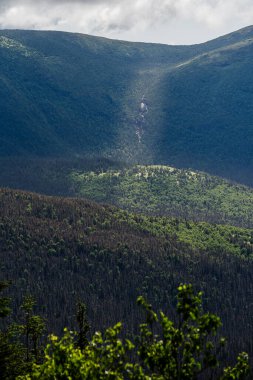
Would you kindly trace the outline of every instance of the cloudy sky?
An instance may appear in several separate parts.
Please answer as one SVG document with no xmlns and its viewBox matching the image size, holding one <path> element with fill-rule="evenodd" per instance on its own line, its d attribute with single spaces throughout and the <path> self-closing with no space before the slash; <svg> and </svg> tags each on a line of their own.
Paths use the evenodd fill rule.
<svg viewBox="0 0 253 380">
<path fill-rule="evenodd" d="M 0 0 L 0 29 L 11 28 L 57 30 L 85 33 L 119 39 L 135 41 L 158 42 L 172 44 L 187 44 L 205 41 L 249 25 L 253 24 L 253 0 L 248 0 Z"/>
</svg>

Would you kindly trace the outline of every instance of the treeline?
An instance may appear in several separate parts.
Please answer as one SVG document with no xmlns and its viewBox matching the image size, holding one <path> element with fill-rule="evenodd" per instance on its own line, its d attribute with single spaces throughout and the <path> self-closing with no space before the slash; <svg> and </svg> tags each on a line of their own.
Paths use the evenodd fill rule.
<svg viewBox="0 0 253 380">
<path fill-rule="evenodd" d="M 13 156 L 8 158 L 0 157 L 0 187 L 6 187 L 31 191 L 48 195 L 69 196 L 76 196 L 76 190 L 72 180 L 69 175 L 73 171 L 93 171 L 98 172 L 103 170 L 121 169 L 127 165 L 102 157 L 92 157 L 75 158 L 71 157 L 65 158 L 32 158 L 17 157 Z"/>
</svg>

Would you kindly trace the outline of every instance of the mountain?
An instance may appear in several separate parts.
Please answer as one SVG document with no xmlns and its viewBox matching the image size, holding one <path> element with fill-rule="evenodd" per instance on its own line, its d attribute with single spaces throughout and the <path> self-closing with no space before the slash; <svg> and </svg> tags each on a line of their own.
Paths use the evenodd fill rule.
<svg viewBox="0 0 253 380">
<path fill-rule="evenodd" d="M 252 113 L 253 80 L 251 75 L 253 48 L 253 26 L 238 31 L 203 44 L 188 46 L 175 46 L 117 41 L 85 35 L 59 32 L 0 30 L 0 111 L 1 125 L 0 148 L 0 166 L 3 171 L 7 161 L 11 172 L 21 160 L 67 159 L 71 162 L 79 158 L 104 158 L 142 164 L 165 164 L 183 168 L 191 168 L 226 177 L 249 185 L 253 184 L 252 174 L 253 163 L 251 153 L 253 141 L 253 133 L 251 125 Z M 23 177 L 23 188 L 27 188 Z"/>
<path fill-rule="evenodd" d="M 251 125 L 252 115 L 253 80 L 251 75 L 253 48 L 253 26 L 205 43 L 191 46 L 172 46 L 118 41 L 72 33 L 11 30 L 0 30 L 0 185 L 16 189 L 0 188 L 0 280 L 12 280 L 8 293 L 12 299 L 15 319 L 23 295 L 32 294 L 37 300 L 37 312 L 48 320 L 48 332 L 61 332 L 63 327 L 73 328 L 76 302 L 81 299 L 87 304 L 92 330 L 102 329 L 120 320 L 124 320 L 130 332 L 134 333 L 141 314 L 134 301 L 141 293 L 158 309 L 171 310 L 175 303 L 176 286 L 181 282 L 193 284 L 196 290 L 204 290 L 204 307 L 222 317 L 223 332 L 229 339 L 228 356 L 232 358 L 238 351 L 248 351 L 252 356 L 253 217 L 252 208 L 253 190 L 244 184 L 253 185 L 252 171 L 253 167 L 252 155 L 253 131 Z M 61 195 L 67 198 L 47 196 L 16 190 L 20 188 L 52 195 Z"/>
<path fill-rule="evenodd" d="M 65 325 L 73 329 L 75 318 L 75 303 L 81 299 L 87 304 L 89 317 L 93 330 L 105 328 L 120 320 L 124 320 L 130 332 L 134 332 L 141 316 L 135 300 L 141 293 L 158 309 L 169 310 L 169 315 L 176 300 L 176 288 L 180 282 L 193 283 L 196 290 L 204 290 L 204 307 L 221 316 L 223 323 L 223 332 L 230 342 L 228 355 L 233 361 L 233 355 L 240 351 L 245 350 L 252 354 L 252 329 L 253 239 L 252 230 L 243 229 L 232 227 L 182 221 L 174 218 L 159 218 L 134 215 L 111 206 L 99 205 L 93 202 L 67 198 L 49 197 L 14 190 L 0 189 L 0 247 L 1 279 L 13 281 L 8 294 L 13 299 L 14 316 L 18 315 L 17 311 L 23 296 L 31 293 L 37 300 L 37 312 L 47 319 L 48 331 L 59 333 Z"/>
</svg>

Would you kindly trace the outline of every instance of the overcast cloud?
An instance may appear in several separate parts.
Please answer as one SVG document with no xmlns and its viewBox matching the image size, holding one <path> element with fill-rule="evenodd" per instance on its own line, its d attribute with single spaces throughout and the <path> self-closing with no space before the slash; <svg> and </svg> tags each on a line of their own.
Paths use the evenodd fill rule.
<svg viewBox="0 0 253 380">
<path fill-rule="evenodd" d="M 111 38 L 168 43 L 195 43 L 207 40 L 249 25 L 253 24 L 253 0 L 0 0 L 0 28 L 17 28 L 28 29 L 61 30 L 99 35 Z"/>
</svg>

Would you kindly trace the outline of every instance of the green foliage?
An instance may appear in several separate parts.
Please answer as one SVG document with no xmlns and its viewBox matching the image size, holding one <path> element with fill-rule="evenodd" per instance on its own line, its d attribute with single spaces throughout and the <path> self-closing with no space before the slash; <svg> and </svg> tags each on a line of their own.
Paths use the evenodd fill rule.
<svg viewBox="0 0 253 380">
<path fill-rule="evenodd" d="M 23 358 L 23 346 L 15 340 L 14 340 L 12 335 L 10 331 L 5 331 L 7 332 L 0 331 L 0 371 L 1 379 L 8 380 L 14 380 L 19 375 L 27 373 L 28 368 L 25 364 Z"/>
<path fill-rule="evenodd" d="M 8 380 L 15 380 L 16 376 L 27 372 L 27 368 L 24 364 L 23 357 L 23 348 L 21 344 L 15 340 L 15 334 L 13 334 L 14 329 L 14 325 L 9 325 L 8 328 L 4 328 L 0 325 L 1 326 L 0 331 L 0 375 L 1 379 Z M 0 297 L 0 318 L 4 318 L 8 316 L 11 312 L 10 303 L 10 299 L 6 297 Z M 0 282 L 0 292 L 1 292 L 10 285 L 8 282 Z"/>
<path fill-rule="evenodd" d="M 125 169 L 82 172 L 73 171 L 70 178 L 76 189 L 76 195 L 96 201 L 109 203 L 130 211 L 153 215 L 171 216 L 215 223 L 223 223 L 252 228 L 253 224 L 253 213 L 252 209 L 253 199 L 253 190 L 245 186 L 234 184 L 223 179 L 200 172 L 189 170 L 177 169 L 173 167 L 159 165 L 137 166 Z"/>
<path fill-rule="evenodd" d="M 140 356 L 148 368 L 157 378 L 172 379 L 193 379 L 197 378 L 198 374 L 202 373 L 209 368 L 216 368 L 219 364 L 217 356 L 217 350 L 224 345 L 224 338 L 220 339 L 219 343 L 215 345 L 211 335 L 215 335 L 221 324 L 220 318 L 213 314 L 209 313 L 203 314 L 201 307 L 201 293 L 195 296 L 191 285 L 180 285 L 178 289 L 178 299 L 177 310 L 178 320 L 177 324 L 173 323 L 162 311 L 160 315 L 159 323 L 162 329 L 161 336 L 153 333 L 154 328 L 153 323 L 158 321 L 158 317 L 147 304 L 143 298 L 139 298 L 139 302 L 147 311 L 147 323 L 141 325 L 141 344 L 139 350 Z"/>
<path fill-rule="evenodd" d="M 246 353 L 242 353 L 238 356 L 236 365 L 233 368 L 229 366 L 229 367 L 224 369 L 224 375 L 222 376 L 222 380 L 241 380 L 245 378 L 245 373 L 246 375 L 249 371 L 248 362 L 248 356 Z"/>
<path fill-rule="evenodd" d="M 106 330 L 104 335 L 97 331 L 87 346 L 82 350 L 75 347 L 73 334 L 66 330 L 63 338 L 59 339 L 55 336 L 51 336 L 50 341 L 45 351 L 45 362 L 40 365 L 34 365 L 32 373 L 18 379 L 30 380 L 71 379 L 125 379 L 146 380 L 151 379 L 194 380 L 205 371 L 216 368 L 220 366 L 216 350 L 224 346 L 225 341 L 222 337 L 216 345 L 212 337 L 216 335 L 217 331 L 221 324 L 220 318 L 210 313 L 203 313 L 202 309 L 201 294 L 195 295 L 191 285 L 179 285 L 178 292 L 177 314 L 178 318 L 177 326 L 161 311 L 159 317 L 143 297 L 138 297 L 138 302 L 147 312 L 147 322 L 140 325 L 140 332 L 135 345 L 129 339 L 123 340 L 119 338 L 121 327 L 120 323 Z M 215 379 L 219 378 L 223 380 L 233 379 L 240 380 L 245 379 L 249 372 L 248 355 L 243 353 L 238 356 L 238 361 L 234 367 L 225 368 L 223 376 L 216 373 Z M 160 330 L 159 334 L 154 333 L 154 324 L 159 326 Z"/>
<path fill-rule="evenodd" d="M 99 205 L 89 201 L 44 196 L 18 191 L 2 189 L 0 193 L 0 260 L 3 268 L 2 275 L 13 280 L 11 291 L 14 314 L 22 316 L 22 326 L 26 325 L 24 312 L 18 311 L 24 294 L 33 294 L 38 301 L 35 312 L 48 320 L 48 329 L 59 335 L 65 326 L 73 329 L 76 325 L 75 311 L 78 298 L 88 305 L 88 320 L 92 320 L 93 330 L 100 330 L 123 319 L 128 330 L 132 332 L 137 331 L 139 311 L 133 300 L 141 293 L 151 301 L 155 308 L 164 308 L 169 302 L 170 308 L 174 306 L 175 287 L 180 282 L 187 281 L 204 291 L 206 307 L 220 315 L 223 321 L 223 334 L 229 337 L 231 344 L 228 348 L 228 356 L 234 358 L 237 352 L 244 351 L 252 352 L 251 340 L 253 305 L 251 301 L 253 289 L 252 231 L 233 227 L 211 225 L 206 223 L 195 223 L 174 218 L 165 218 L 147 217 L 126 212 L 111 206 Z M 29 339 L 29 358 L 34 359 L 34 345 L 30 334 Z M 26 209 L 31 204 L 31 211 Z"/>
<path fill-rule="evenodd" d="M 45 323 L 42 317 L 33 314 L 33 309 L 36 303 L 34 298 L 29 295 L 24 298 L 21 308 L 24 313 L 24 318 L 25 320 L 23 325 L 17 326 L 21 333 L 25 337 L 26 355 L 26 363 L 32 363 L 35 359 L 35 362 L 38 362 L 40 356 L 39 341 L 45 329 Z M 31 342 L 32 344 L 32 350 L 31 347 Z"/>
<path fill-rule="evenodd" d="M 7 364 L 9 372 L 9 377 L 13 380 L 16 376 L 30 371 L 33 363 L 38 363 L 41 358 L 41 347 L 40 340 L 45 329 L 45 323 L 42 317 L 34 314 L 33 309 L 36 303 L 33 297 L 29 295 L 25 297 L 20 307 L 22 314 L 22 325 L 20 322 L 9 324 L 6 336 L 9 340 L 9 342 L 13 350 L 12 356 L 8 359 Z M 14 365 L 12 364 L 14 360 Z"/>
</svg>

